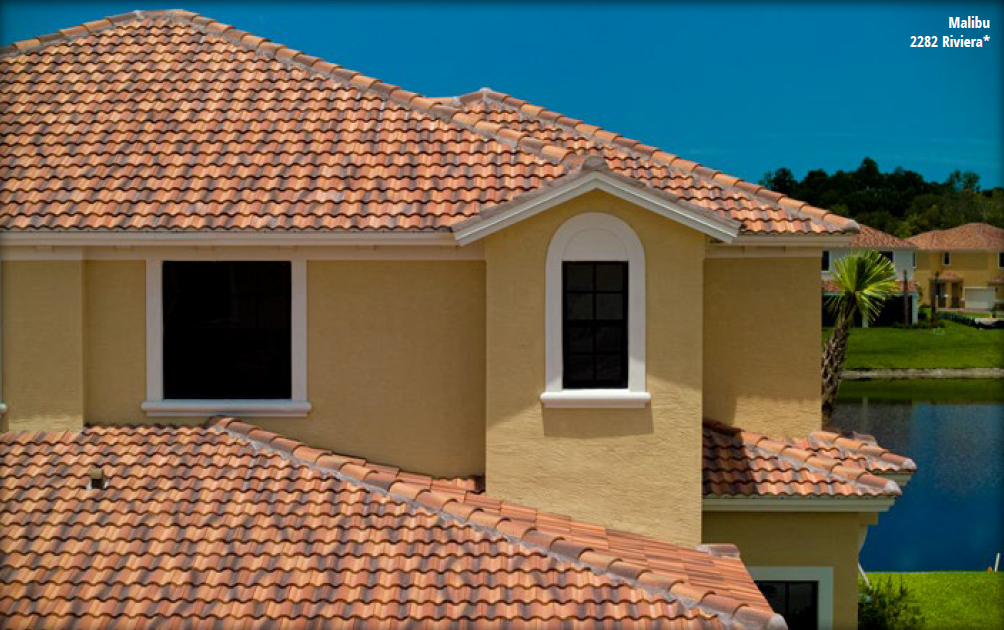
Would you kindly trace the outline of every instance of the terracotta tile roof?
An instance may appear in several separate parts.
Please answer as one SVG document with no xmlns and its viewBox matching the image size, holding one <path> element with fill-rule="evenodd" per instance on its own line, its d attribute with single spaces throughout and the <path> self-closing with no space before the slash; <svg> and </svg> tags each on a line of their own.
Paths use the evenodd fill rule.
<svg viewBox="0 0 1004 630">
<path fill-rule="evenodd" d="M 960 282 L 964 279 L 958 274 L 952 271 L 946 271 L 942 272 L 936 276 L 939 283 L 954 282 Z M 931 275 L 931 279 L 934 280 L 935 276 Z"/>
<path fill-rule="evenodd" d="M 784 628 L 783 620 L 769 609 L 731 545 L 689 549 L 495 500 L 443 481 L 324 452 L 232 420 L 220 420 L 206 427 L 91 427 L 80 433 L 0 433 L 0 616 L 12 627 L 51 628 L 473 628 L 610 628 L 631 625 L 666 629 Z M 90 488 L 90 473 L 96 468 L 105 476 L 105 489 Z"/>
<path fill-rule="evenodd" d="M 909 241 L 881 231 L 866 225 L 859 223 L 860 228 L 860 232 L 855 236 L 850 245 L 853 248 L 884 250 L 897 249 L 917 249 L 917 246 Z"/>
<path fill-rule="evenodd" d="M 1004 229 L 983 223 L 969 223 L 951 229 L 930 231 L 910 237 L 909 241 L 921 249 L 946 251 L 959 250 L 1004 250 Z"/>
<path fill-rule="evenodd" d="M 891 453 L 879 447 L 865 436 L 818 431 L 803 439 L 777 439 L 709 420 L 704 422 L 703 441 L 703 458 L 704 496 L 710 497 L 749 496 L 769 497 L 792 496 L 835 496 L 875 498 L 900 496 L 901 491 L 897 483 L 878 475 L 893 473 L 909 474 L 917 470 L 913 461 Z"/>
<path fill-rule="evenodd" d="M 839 290 L 835 281 L 831 280 L 822 280 L 822 289 L 824 293 L 833 293 Z M 908 293 L 917 293 L 917 284 L 915 280 L 909 280 L 906 284 L 906 289 Z M 904 289 L 904 282 L 900 279 L 897 283 L 897 292 L 902 293 Z"/>
<path fill-rule="evenodd" d="M 613 171 L 737 222 L 746 234 L 823 234 L 857 232 L 857 223 L 703 166 L 498 93 L 486 91 L 454 99 L 427 98 L 189 12 L 173 10 L 115 16 L 0 49 L 0 230 L 442 230 L 575 171 L 591 153 L 605 157 Z"/>
</svg>

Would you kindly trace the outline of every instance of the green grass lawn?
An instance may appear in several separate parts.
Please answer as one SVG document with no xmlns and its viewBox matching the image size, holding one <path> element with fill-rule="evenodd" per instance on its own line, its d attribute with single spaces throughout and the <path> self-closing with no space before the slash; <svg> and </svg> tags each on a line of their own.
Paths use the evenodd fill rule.
<svg viewBox="0 0 1004 630">
<path fill-rule="evenodd" d="M 867 573 L 870 581 L 892 577 L 894 582 L 901 578 L 924 617 L 924 630 L 952 630 L 959 629 L 1004 630 L 1004 573 L 968 572 L 894 573 Z"/>
<path fill-rule="evenodd" d="M 875 328 L 855 328 L 851 331 L 844 369 L 935 368 L 1004 367 L 1004 330 L 981 330 L 953 322 L 945 321 L 944 328 L 936 329 Z M 831 329 L 824 329 L 824 338 L 829 336 Z"/>
</svg>

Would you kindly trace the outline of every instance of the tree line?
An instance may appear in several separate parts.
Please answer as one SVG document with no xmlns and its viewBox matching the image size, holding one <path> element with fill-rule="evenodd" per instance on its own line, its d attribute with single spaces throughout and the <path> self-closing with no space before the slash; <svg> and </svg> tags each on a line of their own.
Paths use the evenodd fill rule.
<svg viewBox="0 0 1004 630">
<path fill-rule="evenodd" d="M 875 160 L 866 157 L 857 169 L 852 171 L 839 170 L 831 175 L 820 169 L 809 171 L 801 181 L 797 180 L 789 169 L 783 167 L 766 173 L 759 184 L 767 188 L 851 218 L 877 229 L 904 238 L 926 231 L 949 228 L 972 222 L 983 222 L 1004 228 L 1004 188 L 981 189 L 979 176 L 973 172 L 956 170 L 943 182 L 928 181 L 919 173 L 899 167 L 890 172 L 881 172 Z"/>
</svg>

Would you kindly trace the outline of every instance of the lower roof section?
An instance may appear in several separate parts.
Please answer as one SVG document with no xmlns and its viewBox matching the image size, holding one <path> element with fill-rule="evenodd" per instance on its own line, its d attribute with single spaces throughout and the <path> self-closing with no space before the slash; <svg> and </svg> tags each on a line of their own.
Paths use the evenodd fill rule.
<svg viewBox="0 0 1004 630">
<path fill-rule="evenodd" d="M 79 433 L 0 433 L 0 615 L 14 626 L 132 628 L 192 627 L 196 628 L 437 628 L 539 628 L 560 622 L 561 628 L 785 628 L 782 618 L 770 611 L 732 546 L 687 548 L 496 500 L 474 491 L 461 480 L 439 480 L 314 449 L 232 419 L 220 419 L 204 427 L 91 427 Z"/>
</svg>

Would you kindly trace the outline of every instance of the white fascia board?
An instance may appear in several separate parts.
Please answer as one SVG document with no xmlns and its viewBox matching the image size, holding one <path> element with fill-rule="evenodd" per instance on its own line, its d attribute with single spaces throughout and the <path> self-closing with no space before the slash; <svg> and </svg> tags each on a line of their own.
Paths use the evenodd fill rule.
<svg viewBox="0 0 1004 630">
<path fill-rule="evenodd" d="M 0 236 L 0 245 L 22 245 L 39 247 L 92 246 L 172 246 L 195 245 L 204 247 L 217 246 L 279 246 L 283 247 L 339 245 L 374 246 L 397 245 L 457 246 L 454 235 L 449 231 L 426 232 L 379 232 L 375 233 L 355 232 L 346 233 L 330 232 L 279 232 L 275 231 L 229 232 L 222 231 L 208 232 L 98 232 L 94 231 L 58 232 L 9 231 Z"/>
<path fill-rule="evenodd" d="M 702 501 L 702 510 L 709 512 L 885 512 L 895 503 L 895 497 L 885 497 L 869 498 L 830 496 L 808 497 L 759 497 L 704 497 Z"/>
<path fill-rule="evenodd" d="M 738 224 L 730 226 L 728 221 L 703 216 L 682 206 L 598 172 L 594 172 L 532 197 L 523 203 L 519 203 L 483 220 L 474 220 L 468 225 L 459 224 L 455 230 L 456 241 L 462 245 L 476 241 L 516 223 L 574 198 L 595 190 L 600 190 L 642 207 L 722 241 L 731 242 L 737 237 L 739 230 Z"/>
<path fill-rule="evenodd" d="M 816 235 L 812 234 L 800 235 L 785 234 L 775 235 L 756 235 L 744 234 L 737 237 L 728 245 L 735 246 L 756 246 L 775 247 L 779 246 L 792 247 L 805 247 L 829 249 L 840 248 L 849 248 L 856 234 L 840 234 Z"/>
</svg>

